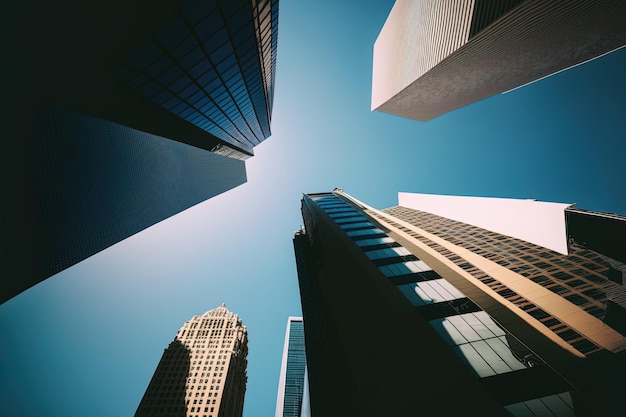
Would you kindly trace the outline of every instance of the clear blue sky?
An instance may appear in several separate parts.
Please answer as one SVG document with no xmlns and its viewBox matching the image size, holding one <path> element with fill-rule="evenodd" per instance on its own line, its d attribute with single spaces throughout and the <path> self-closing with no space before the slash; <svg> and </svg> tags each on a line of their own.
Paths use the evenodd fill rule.
<svg viewBox="0 0 626 417">
<path fill-rule="evenodd" d="M 348 1 L 282 1 L 280 5 L 278 58 L 272 136 L 255 149 L 256 156 L 247 161 L 248 183 L 173 217 L 106 250 L 32 288 L 0 307 L 0 416 L 75 417 L 132 416 L 163 352 L 183 322 L 223 303 L 242 318 L 249 331 L 249 378 L 244 417 L 273 416 L 284 334 L 288 316 L 301 314 L 291 237 L 300 224 L 300 199 L 303 192 L 328 191 L 337 186 L 378 209 L 397 204 L 397 191 L 525 198 L 575 203 L 584 208 L 626 214 L 626 80 L 626 49 L 504 95 L 492 97 L 425 123 L 370 111 L 371 65 L 373 43 L 394 1 L 390 0 Z"/>
</svg>

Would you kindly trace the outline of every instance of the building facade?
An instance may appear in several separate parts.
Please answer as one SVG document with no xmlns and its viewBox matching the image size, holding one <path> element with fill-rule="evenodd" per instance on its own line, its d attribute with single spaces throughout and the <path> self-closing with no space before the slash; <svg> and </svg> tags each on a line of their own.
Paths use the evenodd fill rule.
<svg viewBox="0 0 626 417">
<path fill-rule="evenodd" d="M 218 308 L 208 311 L 201 316 L 195 316 L 183 325 L 163 355 L 134 416 L 203 417 L 238 417 L 242 416 L 247 379 L 246 373 L 248 347 L 247 330 L 237 315 L 231 312 L 223 304 Z"/>
<path fill-rule="evenodd" d="M 493 95 L 506 92 L 610 52 L 625 45 L 626 33 L 623 23 L 626 13 L 626 5 L 618 0 L 575 0 L 564 3 L 535 0 L 475 0 L 453 1 L 421 0 L 397 0 L 390 13 L 375 43 L 373 56 L 372 109 L 422 121 L 427 121 L 458 108 Z"/>
<path fill-rule="evenodd" d="M 312 415 L 339 415 L 356 409 L 360 415 L 456 415 L 575 416 L 612 415 L 620 409 L 626 368 L 626 337 L 622 324 L 624 306 L 610 300 L 625 292 L 624 285 L 611 278 L 620 263 L 589 248 L 570 245 L 567 254 L 489 229 L 485 222 L 481 227 L 433 213 L 438 210 L 432 199 L 400 194 L 400 206 L 382 210 L 372 208 L 336 188 L 332 193 L 306 194 L 302 202 L 304 228 L 294 238 L 305 328 Z M 560 209 L 562 222 L 569 205 L 546 206 L 548 214 Z M 449 199 L 439 206 L 453 218 Z"/>
<path fill-rule="evenodd" d="M 160 221 L 246 181 L 245 160 L 253 155 L 253 147 L 270 136 L 277 44 L 278 0 L 232 0 L 98 1 L 87 6 L 82 2 L 71 0 L 60 6 L 34 10 L 22 2 L 9 2 L 6 13 L 12 17 L 2 28 L 4 38 L 11 40 L 5 55 L 12 64 L 2 78 L 5 105 L 0 130 L 5 141 L 3 186 L 12 204 L 2 207 L 2 234 L 11 244 L 3 251 L 4 281 L 0 295 L 1 303 L 40 281 Z"/>
<path fill-rule="evenodd" d="M 308 379 L 306 373 L 306 358 L 304 336 L 304 326 L 302 317 L 289 317 L 286 332 L 278 389 L 276 410 L 275 417 L 299 417 L 309 415 L 307 410 L 308 406 Z"/>
</svg>

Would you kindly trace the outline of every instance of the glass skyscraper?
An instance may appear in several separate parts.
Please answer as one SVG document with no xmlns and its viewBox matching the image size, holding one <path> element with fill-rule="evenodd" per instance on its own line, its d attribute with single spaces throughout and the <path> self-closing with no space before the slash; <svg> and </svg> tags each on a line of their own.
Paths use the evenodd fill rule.
<svg viewBox="0 0 626 417">
<path fill-rule="evenodd" d="M 158 32 L 126 61 L 119 72 L 129 87 L 154 104 L 226 142 L 210 149 L 220 154 L 242 158 L 252 155 L 252 148 L 269 136 L 274 84 L 277 40 L 278 0 L 186 1 L 180 4 L 177 16 Z"/>
<path fill-rule="evenodd" d="M 378 211 L 336 188 L 332 193 L 307 194 L 301 203 L 305 228 L 297 233 L 294 240 L 306 334 L 306 343 L 312 415 L 344 415 L 352 410 L 361 415 L 459 415 L 572 416 L 611 415 L 620 409 L 626 366 L 626 340 L 623 322 L 625 288 L 621 279 L 626 269 L 620 261 L 571 240 L 565 233 L 546 247 L 532 242 L 546 238 L 542 222 L 565 221 L 565 212 L 574 209 L 566 204 L 518 200 L 400 194 L 400 206 Z M 494 222 L 493 213 L 524 225 L 524 239 L 500 232 L 503 228 L 513 233 L 507 222 Z M 611 216 L 624 224 L 624 217 Z"/>
<path fill-rule="evenodd" d="M 302 317 L 289 317 L 287 327 L 278 390 L 276 412 L 276 417 L 299 417 L 308 415 L 308 382 L 306 372 L 306 360 L 304 336 L 304 326 Z"/>
<path fill-rule="evenodd" d="M 278 0 L 168 0 L 156 3 L 140 0 L 95 1 L 87 9 L 84 2 L 69 0 L 60 7 L 49 7 L 43 14 L 17 2 L 8 6 L 7 14 L 13 18 L 2 29 L 13 42 L 6 51 L 8 65 L 3 98 L 9 111 L 4 113 L 1 133 L 7 140 L 2 164 L 12 171 L 3 176 L 6 195 L 13 203 L 3 208 L 3 236 L 11 243 L 1 255 L 7 281 L 2 287 L 1 303 L 38 282 L 162 220 L 247 181 L 244 161 L 253 155 L 253 147 L 270 136 L 277 44 Z"/>
</svg>

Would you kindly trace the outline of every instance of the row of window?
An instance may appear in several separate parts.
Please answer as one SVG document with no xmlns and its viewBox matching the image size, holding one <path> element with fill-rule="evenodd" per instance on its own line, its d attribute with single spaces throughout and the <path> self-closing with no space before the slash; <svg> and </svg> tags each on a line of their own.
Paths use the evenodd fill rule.
<svg viewBox="0 0 626 417">
<path fill-rule="evenodd" d="M 254 32 L 255 20 L 249 6 L 244 4 L 233 16 L 213 7 L 203 11 L 203 20 L 198 20 L 197 15 L 181 15 L 158 33 L 153 42 L 148 43 L 129 60 L 127 75 L 129 86 L 158 105 L 201 128 L 226 141 L 242 147 L 254 146 L 269 135 L 269 115 L 271 108 L 266 97 L 268 90 L 262 72 L 268 72 L 260 67 L 267 64 L 273 78 L 275 52 L 271 49 L 263 53 L 271 57 L 267 63 L 261 61 L 257 37 Z M 264 24 L 265 35 L 276 32 L 276 25 Z"/>
<path fill-rule="evenodd" d="M 613 285 L 608 279 L 609 268 L 599 255 L 589 250 L 572 247 L 572 255 L 563 255 L 524 241 L 432 214 L 402 207 L 394 207 L 384 211 L 425 230 L 508 268 L 513 271 L 528 278 L 572 302 L 596 317 L 602 319 L 605 313 L 607 297 L 605 289 Z"/>
<path fill-rule="evenodd" d="M 446 280 L 435 274 L 429 266 L 421 260 L 409 261 L 403 260 L 412 253 L 400 245 L 369 221 L 357 210 L 335 196 L 327 196 L 316 199 L 317 204 L 328 213 L 343 230 L 363 249 L 366 256 L 376 264 L 382 259 L 397 260 L 397 262 L 377 266 L 386 277 L 392 277 L 415 274 L 414 282 L 396 285 L 398 289 L 418 311 L 422 307 L 463 299 L 466 296 Z M 507 337 L 511 337 L 483 311 L 461 314 L 457 311 L 452 315 L 430 320 L 430 324 L 459 357 L 480 377 L 524 369 L 525 365 L 510 349 Z M 423 273 L 429 271 L 434 273 L 426 280 Z M 352 223 L 347 223 L 342 219 L 354 219 Z"/>
<path fill-rule="evenodd" d="M 502 328 L 485 311 L 476 311 L 471 313 L 450 315 L 428 321 L 441 337 L 478 377 L 485 377 L 525 369 L 526 358 L 520 356 L 525 353 L 532 355 L 530 351 L 514 353 L 510 343 L 515 339 Z M 417 309 L 465 299 L 465 295 L 444 279 L 437 277 L 437 279 L 421 280 L 396 286 Z M 369 222 L 360 226 L 359 230 L 347 230 L 346 232 L 373 262 L 382 259 L 406 257 L 411 252 L 396 243 L 380 229 Z M 505 406 L 507 410 L 516 416 L 562 415 L 573 415 L 573 406 L 568 392 Z M 350 212 L 358 212 L 333 195 L 316 201 L 345 230 L 344 223 L 337 219 L 354 217 Z M 430 267 L 421 261 L 395 263 L 377 267 L 388 277 L 407 274 L 419 274 Z M 462 258 L 458 257 L 457 262 L 463 262 Z M 528 367 L 533 365 L 528 361 Z"/>
<path fill-rule="evenodd" d="M 592 353 L 602 349 L 587 339 L 567 325 L 507 287 L 502 283 L 446 248 L 414 231 L 395 222 L 386 219 L 384 220 L 426 244 L 453 262 L 525 312 L 541 322 L 556 334 L 573 347 L 584 354 Z M 496 237 L 501 240 L 507 238 L 499 235 Z"/>
</svg>

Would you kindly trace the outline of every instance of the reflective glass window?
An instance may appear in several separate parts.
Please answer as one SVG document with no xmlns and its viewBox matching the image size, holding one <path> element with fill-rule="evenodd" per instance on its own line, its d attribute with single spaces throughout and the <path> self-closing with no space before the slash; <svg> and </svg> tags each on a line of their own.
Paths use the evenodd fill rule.
<svg viewBox="0 0 626 417">
<path fill-rule="evenodd" d="M 394 242 L 392 238 L 388 237 L 381 237 L 379 238 L 365 239 L 357 241 L 356 242 L 357 245 L 361 247 L 373 246 L 383 244 L 393 243 Z"/>
<path fill-rule="evenodd" d="M 483 377 L 524 369 L 525 365 L 515 356 L 511 350 L 505 333 L 491 318 L 486 312 L 480 312 L 457 315 L 433 320 L 429 322 L 442 338 L 479 377 Z"/>
<path fill-rule="evenodd" d="M 336 217 L 335 222 L 339 224 L 348 223 L 352 223 L 354 222 L 367 220 L 367 218 L 363 216 L 359 215 L 354 216 L 344 217 L 337 218 Z"/>
<path fill-rule="evenodd" d="M 464 295 L 448 282 L 444 279 L 436 279 L 438 280 L 433 280 L 400 285 L 396 287 L 409 299 L 413 306 L 418 306 L 446 301 L 450 301 L 455 299 L 464 298 Z"/>
<path fill-rule="evenodd" d="M 365 252 L 365 255 L 371 260 L 388 258 L 402 256 L 406 256 L 411 254 L 406 248 L 402 247 L 397 247 L 393 248 L 387 248 L 370 251 Z"/>
<path fill-rule="evenodd" d="M 360 228 L 371 226 L 373 226 L 373 224 L 369 222 L 360 222 L 358 223 L 343 224 L 339 226 L 345 230 L 349 229 Z"/>
<path fill-rule="evenodd" d="M 328 213 L 343 212 L 354 212 L 355 210 L 351 207 L 347 205 L 338 205 L 326 206 L 322 205 L 321 207 Z"/>
<path fill-rule="evenodd" d="M 388 277 L 409 274 L 423 272 L 432 270 L 429 266 L 422 261 L 407 261 L 409 262 L 404 262 L 381 266 L 380 265 L 379 269 L 384 275 Z"/>
<path fill-rule="evenodd" d="M 383 231 L 377 228 L 373 227 L 373 228 L 359 230 L 347 231 L 346 234 L 351 237 L 369 236 L 370 235 L 374 236 L 379 235 L 384 235 Z"/>
<path fill-rule="evenodd" d="M 359 213 L 352 210 L 347 210 L 345 211 L 326 213 L 332 218 L 337 218 L 348 217 L 352 217 L 358 214 Z M 361 218 L 365 218 L 362 215 Z"/>
</svg>

